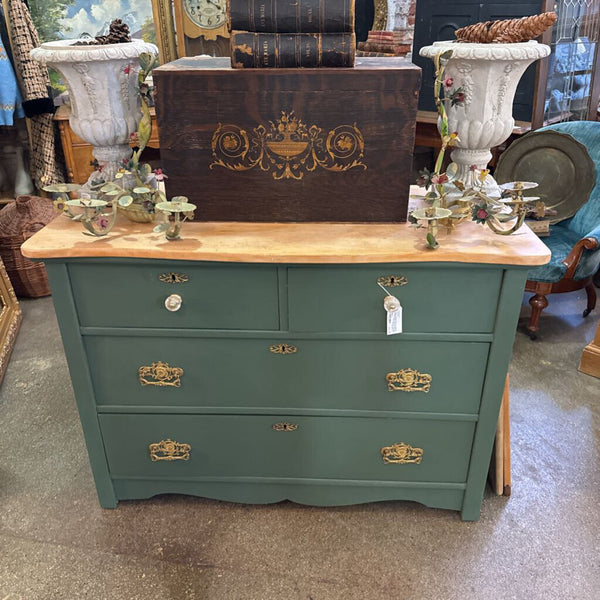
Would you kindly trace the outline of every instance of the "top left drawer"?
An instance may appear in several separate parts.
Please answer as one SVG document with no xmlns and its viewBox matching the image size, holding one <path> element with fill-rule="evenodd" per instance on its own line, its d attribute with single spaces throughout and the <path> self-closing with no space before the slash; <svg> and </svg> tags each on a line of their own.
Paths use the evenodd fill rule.
<svg viewBox="0 0 600 600">
<path fill-rule="evenodd" d="M 278 283 L 277 268 L 269 266 L 239 266 L 213 263 L 203 264 L 180 262 L 153 262 L 149 264 L 116 261 L 99 263 L 69 263 L 69 273 L 80 326 L 167 328 L 229 329 L 279 330 Z M 166 310 L 165 301 L 171 294 L 181 297 L 181 307 L 175 311 Z"/>
</svg>

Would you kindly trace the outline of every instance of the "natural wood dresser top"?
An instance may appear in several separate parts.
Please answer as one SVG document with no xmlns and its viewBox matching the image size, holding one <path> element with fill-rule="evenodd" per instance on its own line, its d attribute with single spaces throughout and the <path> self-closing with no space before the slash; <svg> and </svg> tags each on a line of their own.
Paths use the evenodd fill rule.
<svg viewBox="0 0 600 600">
<path fill-rule="evenodd" d="M 374 263 L 401 262 L 452 262 L 532 266 L 544 264 L 549 260 L 550 252 L 540 239 L 525 226 L 515 234 L 504 236 L 495 235 L 486 227 L 470 222 L 461 224 L 455 232 L 449 235 L 441 227 L 438 237 L 441 246 L 436 250 L 427 250 L 425 243 L 425 229 L 418 229 L 407 224 L 286 223 L 192 222 L 183 224 L 181 241 L 167 241 L 162 233 L 154 233 L 152 224 L 139 225 L 120 219 L 108 237 L 98 238 L 84 234 L 81 224 L 60 216 L 23 244 L 22 251 L 25 256 L 36 259 L 97 257 L 108 258 L 114 257 L 179 260 L 260 263 Z"/>
</svg>

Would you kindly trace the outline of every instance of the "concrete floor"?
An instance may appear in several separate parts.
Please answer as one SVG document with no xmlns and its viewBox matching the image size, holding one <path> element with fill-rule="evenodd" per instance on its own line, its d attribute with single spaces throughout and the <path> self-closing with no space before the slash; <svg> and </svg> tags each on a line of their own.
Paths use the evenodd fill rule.
<svg viewBox="0 0 600 600">
<path fill-rule="evenodd" d="M 600 380 L 576 372 L 582 349 L 593 337 L 599 314 L 582 319 L 583 293 L 555 295 L 541 320 L 541 340 L 534 342 L 518 333 L 512 363 L 513 493 L 510 499 L 486 493 L 479 523 L 462 523 L 457 513 L 401 502 L 388 502 L 340 508 L 314 508 L 285 503 L 269 506 L 248 506 L 181 496 L 164 496 L 145 501 L 121 502 L 116 510 L 101 510 L 97 501 L 51 299 L 23 301 L 24 321 L 0 394 L 0 600 L 169 600 L 270 600 L 396 599 L 401 600 L 554 600 L 598 600 L 600 594 Z"/>
</svg>

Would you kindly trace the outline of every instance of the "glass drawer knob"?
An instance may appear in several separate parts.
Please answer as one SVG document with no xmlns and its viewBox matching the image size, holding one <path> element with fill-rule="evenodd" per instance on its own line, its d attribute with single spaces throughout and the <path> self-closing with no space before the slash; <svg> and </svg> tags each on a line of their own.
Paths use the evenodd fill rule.
<svg viewBox="0 0 600 600">
<path fill-rule="evenodd" d="M 400 301 L 395 297 L 390 295 L 385 297 L 384 302 L 384 307 L 387 312 L 392 312 L 397 311 L 400 307 Z"/>
<path fill-rule="evenodd" d="M 182 297 L 177 294 L 170 294 L 166 299 L 164 303 L 166 309 L 172 312 L 176 312 L 181 308 L 182 304 Z"/>
</svg>

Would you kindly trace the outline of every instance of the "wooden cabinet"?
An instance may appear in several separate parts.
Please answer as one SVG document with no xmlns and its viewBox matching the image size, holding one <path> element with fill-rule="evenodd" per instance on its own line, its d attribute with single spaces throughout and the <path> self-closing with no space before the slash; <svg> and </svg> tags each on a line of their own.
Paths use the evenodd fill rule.
<svg viewBox="0 0 600 600">
<path fill-rule="evenodd" d="M 464 223 L 457 238 L 445 238 L 436 252 L 425 251 L 422 232 L 406 225 L 322 224 L 188 223 L 179 242 L 167 243 L 152 232 L 152 225 L 117 224 L 111 236 L 100 241 L 82 235 L 80 224 L 58 218 L 24 245 L 23 254 L 45 260 L 101 505 L 114 508 L 119 500 L 147 498 L 160 493 L 183 493 L 240 502 L 267 503 L 288 499 L 311 505 L 341 505 L 382 500 L 412 500 L 434 507 L 458 510 L 466 521 L 478 519 L 510 354 L 528 266 L 546 262 L 550 253 L 529 229 L 505 239 L 473 223 Z M 404 333 L 387 337 L 384 297 L 380 282 L 402 302 Z M 175 293 L 180 299 L 178 311 L 167 311 L 164 301 Z"/>
<path fill-rule="evenodd" d="M 168 176 L 166 191 L 169 197 L 183 195 L 195 202 L 202 199 L 202 209 L 195 212 L 194 219 L 210 221 L 310 221 L 401 222 L 406 220 L 420 70 L 403 58 L 359 58 L 354 68 L 231 69 L 229 59 L 198 57 L 177 60 L 153 71 L 161 143 L 161 159 Z"/>
<path fill-rule="evenodd" d="M 57 121 L 61 139 L 61 144 L 65 160 L 68 182 L 82 184 L 86 182 L 89 176 L 94 170 L 93 164 L 94 158 L 92 151 L 92 145 L 84 141 L 75 134 L 69 123 L 70 110 L 68 106 L 62 105 L 57 111 L 55 115 L 55 120 Z M 158 150 L 159 146 L 158 130 L 154 108 L 151 108 L 152 122 L 152 134 L 147 146 Z"/>
</svg>

